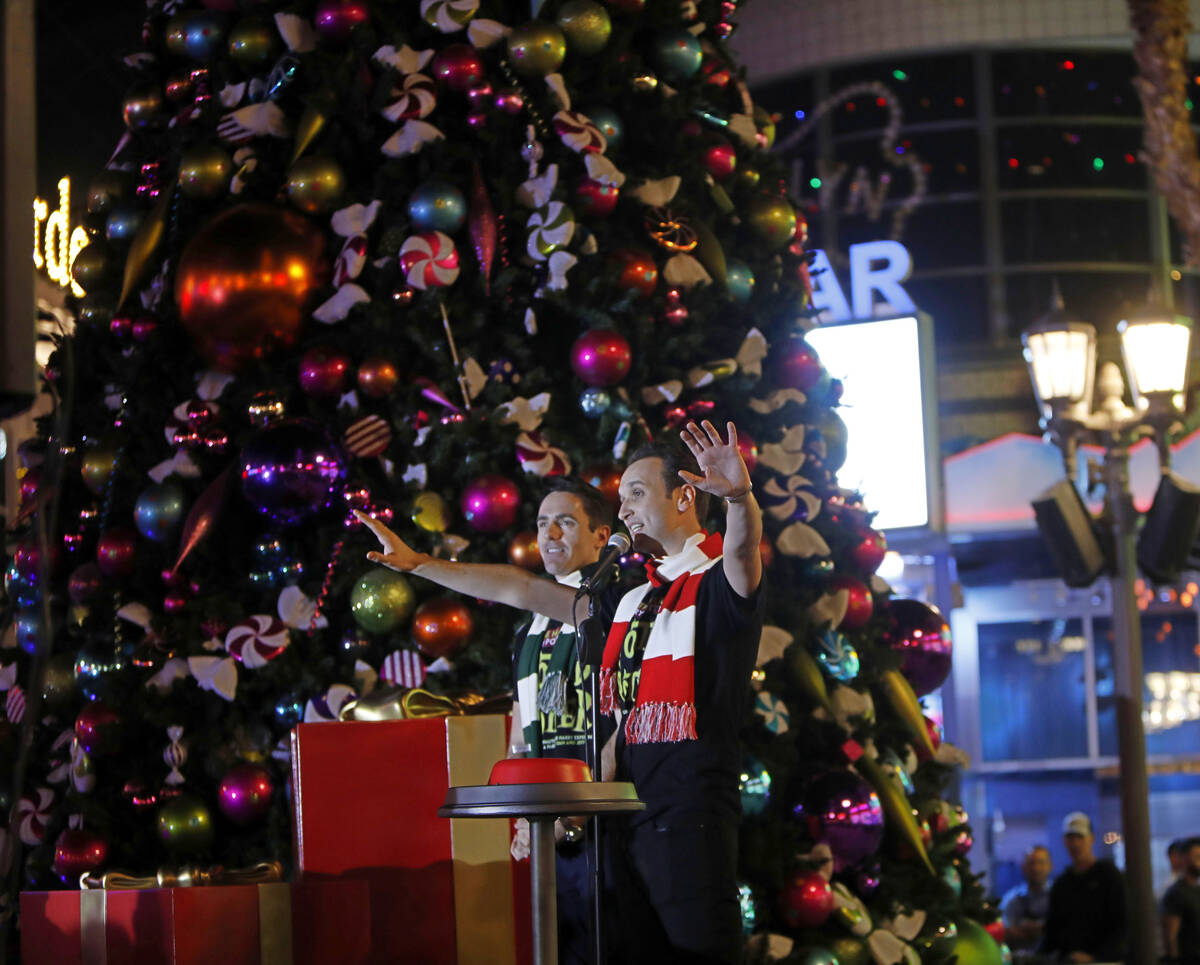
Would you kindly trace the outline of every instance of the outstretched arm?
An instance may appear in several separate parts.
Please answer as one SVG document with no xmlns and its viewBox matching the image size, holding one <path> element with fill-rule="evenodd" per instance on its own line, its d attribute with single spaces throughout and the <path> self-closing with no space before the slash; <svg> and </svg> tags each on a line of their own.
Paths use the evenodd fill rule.
<svg viewBox="0 0 1200 965">
<path fill-rule="evenodd" d="M 728 440 L 723 442 L 718 431 L 707 419 L 699 426 L 690 421 L 680 434 L 684 442 L 695 456 L 703 476 L 684 471 L 679 473 L 683 481 L 724 500 L 726 507 L 726 527 L 723 539 L 723 567 L 730 586 L 740 597 L 747 598 L 756 592 L 762 577 L 760 546 L 762 535 L 761 512 L 753 494 L 749 472 L 738 448 L 736 428 L 733 422 L 727 422 Z"/>
<path fill-rule="evenodd" d="M 442 560 L 414 550 L 384 524 L 356 510 L 354 515 L 379 539 L 383 552 L 372 551 L 366 555 L 369 560 L 394 570 L 420 576 L 448 589 L 484 599 L 543 614 L 569 625 L 574 623 L 573 607 L 574 589 L 552 581 L 540 578 L 518 567 L 506 564 L 476 564 Z M 581 609 L 581 620 L 588 612 L 584 605 Z"/>
</svg>

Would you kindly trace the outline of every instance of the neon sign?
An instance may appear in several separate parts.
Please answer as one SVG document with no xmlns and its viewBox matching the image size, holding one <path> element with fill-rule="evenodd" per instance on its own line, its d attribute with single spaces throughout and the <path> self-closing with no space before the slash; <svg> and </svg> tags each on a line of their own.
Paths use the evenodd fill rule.
<svg viewBox="0 0 1200 965">
<path fill-rule="evenodd" d="M 80 226 L 70 227 L 70 178 L 64 177 L 58 181 L 58 206 L 52 213 L 49 209 L 49 203 L 36 196 L 33 203 L 34 229 L 33 259 L 35 268 L 45 271 L 49 278 L 64 288 L 69 288 L 76 297 L 86 293 L 71 277 L 71 267 L 78 253 L 87 246 L 90 240 L 85 230 Z"/>
<path fill-rule="evenodd" d="M 853 245 L 849 249 L 851 300 L 847 301 L 846 295 L 824 251 L 817 250 L 811 266 L 812 286 L 811 307 L 820 311 L 819 321 L 823 323 L 838 322 L 879 317 L 881 307 L 886 315 L 912 314 L 918 310 L 901 284 L 912 272 L 912 258 L 905 246 L 896 241 L 882 240 Z M 875 294 L 880 296 L 884 305 L 876 307 Z"/>
</svg>

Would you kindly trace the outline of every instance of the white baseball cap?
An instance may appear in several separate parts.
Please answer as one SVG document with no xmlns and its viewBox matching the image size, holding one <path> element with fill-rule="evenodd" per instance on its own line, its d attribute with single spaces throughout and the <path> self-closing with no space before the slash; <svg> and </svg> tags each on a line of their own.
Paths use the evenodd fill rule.
<svg viewBox="0 0 1200 965">
<path fill-rule="evenodd" d="M 1062 831 L 1064 835 L 1076 834 L 1084 836 L 1089 836 L 1093 834 L 1091 820 L 1086 813 L 1081 811 L 1077 811 L 1071 813 L 1066 816 L 1063 822 Z"/>
</svg>

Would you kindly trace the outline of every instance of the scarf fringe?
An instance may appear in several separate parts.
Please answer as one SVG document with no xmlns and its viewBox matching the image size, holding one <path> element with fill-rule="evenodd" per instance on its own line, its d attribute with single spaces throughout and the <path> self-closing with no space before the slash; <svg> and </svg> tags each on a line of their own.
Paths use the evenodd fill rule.
<svg viewBox="0 0 1200 965">
<path fill-rule="evenodd" d="M 566 674 L 560 671 L 550 671 L 545 674 L 542 685 L 539 689 L 537 697 L 537 707 L 541 713 L 561 715 L 565 712 L 567 700 L 567 683 Z"/>
<path fill-rule="evenodd" d="M 650 702 L 645 704 L 636 704 L 631 710 L 625 726 L 626 740 L 632 744 L 675 742 L 697 739 L 695 705 L 691 703 Z"/>
<path fill-rule="evenodd" d="M 599 706 L 602 713 L 608 716 L 614 715 L 616 710 L 615 677 L 615 671 L 611 668 L 601 668 L 599 679 Z"/>
</svg>

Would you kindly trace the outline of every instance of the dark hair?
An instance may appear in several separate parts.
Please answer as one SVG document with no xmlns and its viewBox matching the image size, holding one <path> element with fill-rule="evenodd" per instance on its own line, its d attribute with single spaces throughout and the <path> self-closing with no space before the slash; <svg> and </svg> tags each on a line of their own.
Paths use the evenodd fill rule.
<svg viewBox="0 0 1200 965">
<path fill-rule="evenodd" d="M 1193 843 L 1200 843 L 1200 840 L 1193 838 L 1182 838 L 1173 840 L 1168 844 L 1167 851 L 1168 856 L 1174 854 L 1185 853 Z"/>
<path fill-rule="evenodd" d="M 1191 850 L 1191 848 L 1200 846 L 1200 836 L 1194 836 L 1186 839 L 1182 842 L 1183 848 L 1183 852 L 1185 853 Z"/>
<path fill-rule="evenodd" d="M 644 444 L 635 450 L 628 460 L 629 465 L 646 458 L 659 458 L 662 463 L 662 474 L 665 490 L 668 494 L 675 488 L 684 484 L 678 475 L 681 469 L 703 476 L 696 459 L 692 452 L 680 442 L 670 441 L 657 441 Z M 695 502 L 696 516 L 699 523 L 703 526 L 708 516 L 710 494 L 696 488 Z"/>
<path fill-rule="evenodd" d="M 593 531 L 603 526 L 613 527 L 615 518 L 612 504 L 599 489 L 576 477 L 556 476 L 548 478 L 546 485 L 546 495 L 557 492 L 563 492 L 574 496 L 579 500 L 586 515 L 590 527 Z"/>
</svg>

